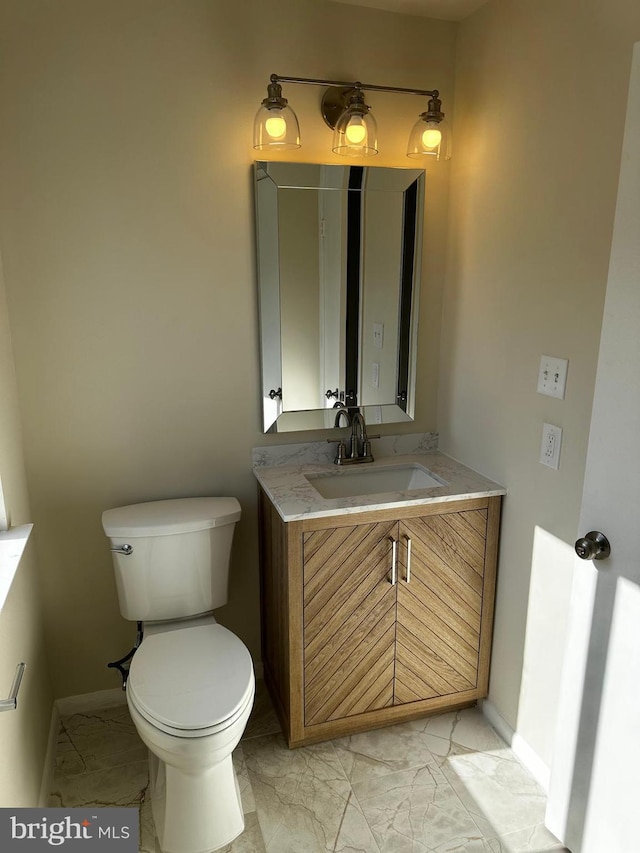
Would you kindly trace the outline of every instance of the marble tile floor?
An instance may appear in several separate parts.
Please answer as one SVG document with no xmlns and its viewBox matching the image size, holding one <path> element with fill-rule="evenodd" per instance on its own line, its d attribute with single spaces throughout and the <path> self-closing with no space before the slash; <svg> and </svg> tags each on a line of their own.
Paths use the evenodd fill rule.
<svg viewBox="0 0 640 853">
<path fill-rule="evenodd" d="M 223 850 L 227 853 L 461 853 L 542 853 L 566 850 L 543 826 L 545 799 L 542 791 L 477 709 L 468 709 L 288 751 L 264 686 L 259 683 L 254 711 L 234 757 L 245 814 L 245 832 Z M 140 853 L 158 853 L 147 792 L 148 780 L 146 749 L 137 736 L 125 704 L 109 709 L 62 718 L 50 806 L 140 806 Z"/>
</svg>

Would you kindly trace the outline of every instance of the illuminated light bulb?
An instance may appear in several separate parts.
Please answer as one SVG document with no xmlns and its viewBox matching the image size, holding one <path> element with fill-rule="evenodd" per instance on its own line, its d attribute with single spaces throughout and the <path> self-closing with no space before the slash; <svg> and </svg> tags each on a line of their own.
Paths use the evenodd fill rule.
<svg viewBox="0 0 640 853">
<path fill-rule="evenodd" d="M 285 119 L 281 116 L 277 115 L 278 116 L 269 117 L 265 123 L 265 130 L 270 137 L 274 139 L 279 139 L 285 136 L 287 128 Z"/>
<path fill-rule="evenodd" d="M 348 143 L 352 145 L 360 145 L 365 140 L 367 133 L 366 127 L 361 117 L 359 116 L 353 116 L 350 120 L 345 132 L 345 136 Z"/>
<path fill-rule="evenodd" d="M 442 134 L 440 130 L 436 128 L 427 128 L 422 134 L 422 142 L 425 147 L 429 149 L 437 148 L 440 144 L 442 138 Z"/>
</svg>

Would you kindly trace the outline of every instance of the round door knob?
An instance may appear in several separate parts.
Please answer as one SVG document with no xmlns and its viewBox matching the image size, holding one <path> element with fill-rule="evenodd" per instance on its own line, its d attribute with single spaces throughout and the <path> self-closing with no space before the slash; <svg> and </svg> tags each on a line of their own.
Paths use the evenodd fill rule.
<svg viewBox="0 0 640 853">
<path fill-rule="evenodd" d="M 576 541 L 575 546 L 576 553 L 581 559 L 588 560 L 601 560 L 610 556 L 611 550 L 609 542 L 605 535 L 597 531 L 591 531 L 584 537 Z"/>
</svg>

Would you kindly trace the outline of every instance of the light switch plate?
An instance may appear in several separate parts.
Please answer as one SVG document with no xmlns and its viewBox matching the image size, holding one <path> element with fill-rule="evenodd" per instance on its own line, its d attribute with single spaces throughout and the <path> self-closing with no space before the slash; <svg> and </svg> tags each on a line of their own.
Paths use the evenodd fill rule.
<svg viewBox="0 0 640 853">
<path fill-rule="evenodd" d="M 540 463 L 557 470 L 559 467 L 559 463 L 562 435 L 562 428 L 546 423 L 543 426 L 543 432 L 540 459 Z"/>
<path fill-rule="evenodd" d="M 384 328 L 384 324 L 379 322 L 373 322 L 373 343 L 375 348 L 379 349 L 383 349 Z"/>
<path fill-rule="evenodd" d="M 568 366 L 568 360 L 560 358 L 542 355 L 540 365 L 538 380 L 537 392 L 543 394 L 560 399 L 564 399 Z"/>
</svg>

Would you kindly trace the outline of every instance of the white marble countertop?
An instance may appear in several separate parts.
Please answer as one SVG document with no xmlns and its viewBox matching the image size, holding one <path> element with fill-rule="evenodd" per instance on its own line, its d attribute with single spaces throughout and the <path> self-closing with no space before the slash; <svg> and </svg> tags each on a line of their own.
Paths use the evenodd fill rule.
<svg viewBox="0 0 640 853">
<path fill-rule="evenodd" d="M 253 470 L 257 479 L 284 521 L 289 521 L 424 504 L 502 495 L 506 493 L 505 488 L 438 451 L 434 450 L 426 453 L 387 456 L 378 458 L 372 463 L 340 467 L 332 463 L 320 462 L 291 465 L 257 466 Z M 306 477 L 326 474 L 345 476 L 367 470 L 372 471 L 387 468 L 396 468 L 413 464 L 421 465 L 446 484 L 436 487 L 400 492 L 389 492 L 353 497 L 323 498 Z"/>
</svg>

